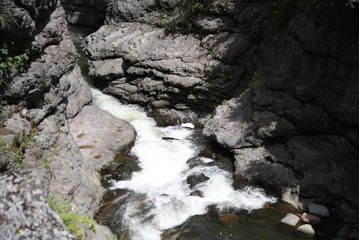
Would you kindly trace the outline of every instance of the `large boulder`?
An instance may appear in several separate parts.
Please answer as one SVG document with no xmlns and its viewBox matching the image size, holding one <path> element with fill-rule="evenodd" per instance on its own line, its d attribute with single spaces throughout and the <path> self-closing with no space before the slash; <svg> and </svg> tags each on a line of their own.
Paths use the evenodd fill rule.
<svg viewBox="0 0 359 240">
<path fill-rule="evenodd" d="M 123 152 L 127 152 L 134 143 L 136 137 L 136 133 L 133 126 L 123 120 L 117 119 L 112 115 L 102 110 L 95 106 L 85 106 L 82 110 L 73 120 L 70 125 L 70 131 L 74 138 L 83 156 L 94 165 L 94 169 L 99 170 L 106 164 L 107 164 L 114 160 L 117 154 L 121 154 Z"/>
</svg>

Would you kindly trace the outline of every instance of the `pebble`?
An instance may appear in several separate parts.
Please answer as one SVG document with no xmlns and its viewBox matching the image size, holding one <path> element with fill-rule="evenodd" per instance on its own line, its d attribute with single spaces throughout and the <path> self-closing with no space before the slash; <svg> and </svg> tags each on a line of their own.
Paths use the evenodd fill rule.
<svg viewBox="0 0 359 240">
<path fill-rule="evenodd" d="M 325 206 L 318 204 L 310 203 L 308 206 L 309 213 L 315 215 L 319 217 L 328 217 L 329 215 L 329 211 Z"/>
<path fill-rule="evenodd" d="M 302 217 L 300 218 L 302 222 L 306 223 L 315 224 L 319 224 L 321 221 L 322 220 L 318 217 L 314 215 L 308 213 L 304 213 L 300 216 Z"/>
<path fill-rule="evenodd" d="M 292 226 L 296 226 L 300 219 L 297 215 L 290 213 L 288 213 L 282 220 L 281 218 L 281 222 L 287 225 Z"/>
<path fill-rule="evenodd" d="M 301 237 L 306 238 L 313 238 L 311 237 L 315 236 L 315 232 L 313 228 L 310 224 L 306 224 L 299 226 L 296 230 L 297 234 Z"/>
</svg>

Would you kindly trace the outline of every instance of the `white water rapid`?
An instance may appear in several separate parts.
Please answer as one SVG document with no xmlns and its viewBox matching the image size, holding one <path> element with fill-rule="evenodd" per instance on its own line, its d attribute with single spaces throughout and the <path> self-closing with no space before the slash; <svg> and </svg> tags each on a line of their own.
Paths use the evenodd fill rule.
<svg viewBox="0 0 359 240">
<path fill-rule="evenodd" d="M 214 166 L 198 166 L 190 169 L 186 162 L 189 158 L 197 156 L 201 148 L 195 144 L 193 137 L 193 124 L 187 124 L 163 128 L 157 127 L 155 121 L 147 116 L 141 108 L 133 105 L 124 105 L 112 97 L 104 94 L 98 90 L 92 88 L 94 103 L 101 108 L 109 112 L 116 117 L 127 121 L 134 126 L 137 132 L 137 138 L 131 153 L 137 156 L 142 170 L 138 172 L 133 172 L 131 180 L 113 182 L 113 188 L 125 188 L 137 192 L 126 203 L 123 207 L 123 225 L 129 230 L 130 238 L 134 240 L 160 240 L 163 231 L 183 223 L 191 216 L 207 213 L 207 206 L 215 204 L 219 209 L 226 208 L 233 208 L 250 210 L 262 207 L 265 202 L 273 202 L 277 199 L 265 195 L 261 189 L 249 187 L 241 190 L 235 190 L 232 186 L 232 178 L 231 174 Z M 194 172 L 204 173 L 210 180 L 199 184 L 191 190 L 186 181 L 187 177 Z M 195 190 L 200 190 L 203 194 L 203 198 L 189 195 Z M 207 158 L 200 158 L 206 163 L 214 160 Z M 164 140 L 163 137 L 173 138 L 173 140 Z"/>
</svg>

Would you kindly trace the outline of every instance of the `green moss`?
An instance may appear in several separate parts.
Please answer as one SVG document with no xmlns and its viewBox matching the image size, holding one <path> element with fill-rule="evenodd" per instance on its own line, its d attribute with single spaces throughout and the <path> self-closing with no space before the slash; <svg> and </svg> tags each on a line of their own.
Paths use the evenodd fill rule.
<svg viewBox="0 0 359 240">
<path fill-rule="evenodd" d="M 97 223 L 92 219 L 87 216 L 72 212 L 71 206 L 70 202 L 65 199 L 61 197 L 56 195 L 51 195 L 53 196 L 48 196 L 47 201 L 49 205 L 54 211 L 58 213 L 61 219 L 68 229 L 77 239 L 81 239 L 85 237 L 85 229 L 89 229 L 95 232 L 96 231 L 95 227 Z"/>
<path fill-rule="evenodd" d="M 206 9 L 205 5 L 202 0 L 182 0 L 176 7 L 174 11 L 177 15 L 169 20 L 162 22 L 158 25 L 165 28 L 167 32 L 186 31 L 188 31 L 193 30 L 194 26 L 193 24 L 199 16 L 203 15 L 206 11 Z"/>
</svg>

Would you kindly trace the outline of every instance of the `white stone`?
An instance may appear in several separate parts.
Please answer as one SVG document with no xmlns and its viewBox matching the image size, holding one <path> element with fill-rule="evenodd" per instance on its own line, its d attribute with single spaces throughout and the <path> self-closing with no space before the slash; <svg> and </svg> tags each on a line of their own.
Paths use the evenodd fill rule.
<svg viewBox="0 0 359 240">
<path fill-rule="evenodd" d="M 297 229 L 297 233 L 300 237 L 307 238 L 313 238 L 311 237 L 315 236 L 315 232 L 313 228 L 310 224 L 306 224 L 299 226 Z"/>
<path fill-rule="evenodd" d="M 289 213 L 280 221 L 283 223 L 290 226 L 294 226 L 293 227 L 297 225 L 297 224 L 300 220 L 300 219 L 297 215 L 290 213 Z"/>
</svg>

